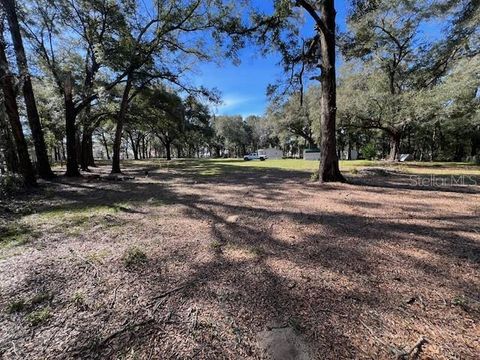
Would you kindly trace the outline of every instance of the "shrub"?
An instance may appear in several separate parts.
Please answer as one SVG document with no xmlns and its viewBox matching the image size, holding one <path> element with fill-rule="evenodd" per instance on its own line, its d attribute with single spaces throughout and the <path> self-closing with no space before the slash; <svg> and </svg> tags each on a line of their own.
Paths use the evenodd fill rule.
<svg viewBox="0 0 480 360">
<path fill-rule="evenodd" d="M 0 194 L 1 196 L 5 196 L 14 194 L 19 191 L 24 187 L 24 181 L 21 175 L 11 173 L 7 173 L 7 174 L 0 175 Z"/>
<path fill-rule="evenodd" d="M 368 160 L 372 160 L 376 157 L 377 153 L 374 143 L 367 143 L 361 150 L 361 152 L 364 158 Z"/>
<path fill-rule="evenodd" d="M 310 179 L 310 181 L 314 182 L 319 181 L 319 173 L 320 172 L 316 171 L 315 172 L 311 174 Z"/>
<path fill-rule="evenodd" d="M 132 247 L 128 249 L 124 253 L 123 257 L 123 261 L 126 267 L 130 267 L 138 265 L 140 265 L 147 262 L 148 260 L 147 256 L 144 251 L 136 247 Z"/>
<path fill-rule="evenodd" d="M 53 316 L 50 314 L 50 309 L 46 308 L 44 309 L 38 310 L 31 313 L 27 316 L 27 319 L 31 326 L 36 326 L 46 321 Z"/>
<path fill-rule="evenodd" d="M 19 312 L 25 309 L 27 304 L 25 302 L 23 299 L 16 299 L 18 300 L 14 300 L 7 305 L 7 312 L 10 313 L 14 313 Z"/>
</svg>

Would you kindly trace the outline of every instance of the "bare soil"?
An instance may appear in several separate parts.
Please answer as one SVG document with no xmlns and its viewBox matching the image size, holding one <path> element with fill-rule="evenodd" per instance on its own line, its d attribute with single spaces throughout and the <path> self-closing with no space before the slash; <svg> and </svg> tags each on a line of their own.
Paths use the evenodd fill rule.
<svg viewBox="0 0 480 360">
<path fill-rule="evenodd" d="M 194 164 L 158 167 L 151 163 L 135 163 L 125 173 L 136 178 L 118 181 L 86 177 L 79 179 L 62 178 L 46 183 L 37 191 L 1 203 L 1 218 L 5 226 L 27 228 L 25 242 L 0 249 L 0 359 L 261 359 L 269 357 L 262 344 L 267 332 L 291 328 L 313 359 L 401 359 L 423 336 L 428 342 L 403 357 L 425 359 L 478 359 L 480 352 L 480 186 L 418 186 L 406 174 L 374 175 L 351 176 L 348 184 L 321 185 L 310 182 L 307 173 L 276 170 L 237 169 L 211 164 L 207 170 Z M 93 173 L 106 174 L 109 168 L 100 166 Z"/>
</svg>

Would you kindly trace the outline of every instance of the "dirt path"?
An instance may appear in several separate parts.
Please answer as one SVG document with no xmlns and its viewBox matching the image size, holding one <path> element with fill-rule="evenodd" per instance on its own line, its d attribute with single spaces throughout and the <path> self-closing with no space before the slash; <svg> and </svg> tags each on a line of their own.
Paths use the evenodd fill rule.
<svg viewBox="0 0 480 360">
<path fill-rule="evenodd" d="M 0 249 L 0 356 L 6 359 L 122 358 L 133 359 L 265 359 L 260 333 L 283 327 L 298 337 L 313 359 L 392 359 L 402 351 L 409 351 L 422 336 L 428 340 L 418 357 L 425 359 L 476 359 L 480 351 L 480 187 L 427 189 L 414 186 L 400 176 L 362 179 L 360 183 L 320 186 L 308 182 L 308 174 L 290 172 L 211 169 L 213 176 L 200 176 L 193 166 L 159 169 L 129 168 L 135 179 L 117 182 L 94 179 L 66 180 L 45 184 L 41 192 L 30 196 L 32 203 L 22 216 L 3 213 L 10 223 L 25 230 L 27 243 Z"/>
</svg>

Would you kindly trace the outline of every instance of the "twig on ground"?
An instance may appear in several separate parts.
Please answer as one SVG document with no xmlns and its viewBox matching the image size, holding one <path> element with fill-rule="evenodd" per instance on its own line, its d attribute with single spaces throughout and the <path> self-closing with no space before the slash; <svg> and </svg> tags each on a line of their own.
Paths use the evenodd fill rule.
<svg viewBox="0 0 480 360">
<path fill-rule="evenodd" d="M 117 286 L 114 290 L 112 303 L 111 301 L 110 306 L 111 309 L 114 308 L 116 302 L 117 294 L 117 290 L 120 286 L 121 285 Z"/>
<path fill-rule="evenodd" d="M 101 341 L 98 345 L 99 347 L 103 346 L 109 342 L 111 340 L 117 336 L 129 330 L 131 330 L 151 323 L 155 321 L 153 318 L 134 324 L 128 324 L 123 327 L 120 329 L 114 332 Z"/>
<path fill-rule="evenodd" d="M 180 286 L 165 292 L 153 298 L 154 300 L 158 300 L 168 296 L 169 295 L 173 293 L 181 290 L 187 287 L 188 285 L 189 284 L 185 284 L 181 286 Z"/>
<path fill-rule="evenodd" d="M 424 345 L 429 343 L 429 341 L 423 336 L 421 336 L 409 351 L 402 351 L 397 353 L 396 355 L 396 359 L 399 360 L 407 359 L 411 358 L 412 359 L 416 359 L 420 355 L 423 350 Z"/>
<path fill-rule="evenodd" d="M 14 353 L 17 357 L 21 359 L 21 358 L 17 351 L 16 346 L 14 342 L 15 341 L 11 341 L 12 345 L 12 348 Z"/>
<path fill-rule="evenodd" d="M 345 314 L 342 314 L 332 310 L 328 309 L 316 309 L 316 311 L 321 312 L 329 313 L 334 314 L 341 317 L 346 318 L 350 317 L 349 316 Z"/>
<path fill-rule="evenodd" d="M 362 325 L 367 329 L 375 340 L 384 346 L 389 349 L 389 351 L 396 355 L 400 353 L 402 353 L 404 352 L 388 344 L 377 336 L 373 330 L 361 320 L 359 320 Z"/>
</svg>

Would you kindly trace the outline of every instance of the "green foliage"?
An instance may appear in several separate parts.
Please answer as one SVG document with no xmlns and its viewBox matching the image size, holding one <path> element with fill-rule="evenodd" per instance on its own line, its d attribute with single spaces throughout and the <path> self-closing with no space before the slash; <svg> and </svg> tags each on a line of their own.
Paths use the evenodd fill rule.
<svg viewBox="0 0 480 360">
<path fill-rule="evenodd" d="M 16 222 L 12 222 L 2 225 L 0 222 L 0 248 L 8 248 L 25 244 L 33 237 L 36 235 L 29 226 Z"/>
<path fill-rule="evenodd" d="M 9 173 L 0 175 L 0 196 L 4 197 L 13 195 L 21 190 L 24 186 L 24 181 L 21 175 Z"/>
<path fill-rule="evenodd" d="M 80 309 L 85 309 L 87 308 L 85 296 L 84 294 L 78 291 L 74 293 L 71 299 L 71 300 L 76 307 Z"/>
<path fill-rule="evenodd" d="M 338 116 L 342 125 L 352 134 L 352 129 L 361 129 L 364 144 L 374 141 L 385 157 L 385 142 L 390 149 L 396 138 L 401 138 L 401 152 L 415 154 L 420 160 L 460 160 L 475 152 L 474 139 L 480 133 L 478 125 L 479 103 L 477 93 L 480 83 L 480 79 L 475 71 L 480 67 L 480 49 L 475 42 L 474 28 L 479 29 L 470 20 L 480 17 L 480 8 L 477 4 L 467 9 L 452 2 L 441 11 L 438 3 L 426 1 L 384 0 L 369 2 L 360 0 L 355 2 L 348 20 L 348 31 L 343 38 L 343 51 L 348 61 L 344 65 L 338 88 Z M 449 34 L 437 40 L 427 36 L 419 29 L 433 21 L 441 23 Z M 462 42 L 454 35 L 459 29 L 460 14 L 469 19 Z M 446 9 L 459 15 L 448 20 L 444 19 Z"/>
<path fill-rule="evenodd" d="M 27 315 L 27 320 L 30 324 L 32 326 L 36 326 L 46 322 L 48 320 L 49 320 L 52 316 L 51 312 L 49 308 L 43 308 L 45 309 L 41 309 L 34 311 Z"/>
<path fill-rule="evenodd" d="M 125 252 L 122 259 L 125 266 L 128 268 L 141 265 L 147 262 L 148 258 L 145 252 L 139 248 L 137 247 L 129 247 Z"/>
<path fill-rule="evenodd" d="M 269 107 L 267 118 L 272 125 L 271 127 L 275 134 L 277 134 L 283 143 L 291 142 L 300 139 L 307 144 L 307 148 L 315 148 L 318 142 L 320 131 L 320 108 L 319 104 L 320 92 L 319 87 L 311 86 L 304 96 L 299 93 L 295 93 L 288 98 L 285 102 L 281 103 L 273 100 Z"/>
<path fill-rule="evenodd" d="M 376 147 L 374 143 L 371 142 L 367 144 L 361 149 L 361 153 L 365 159 L 370 160 L 376 159 L 377 153 Z"/>
<path fill-rule="evenodd" d="M 18 299 L 10 302 L 7 306 L 6 311 L 9 313 L 14 313 L 23 311 L 27 306 L 27 305 L 24 299 Z"/>
</svg>

